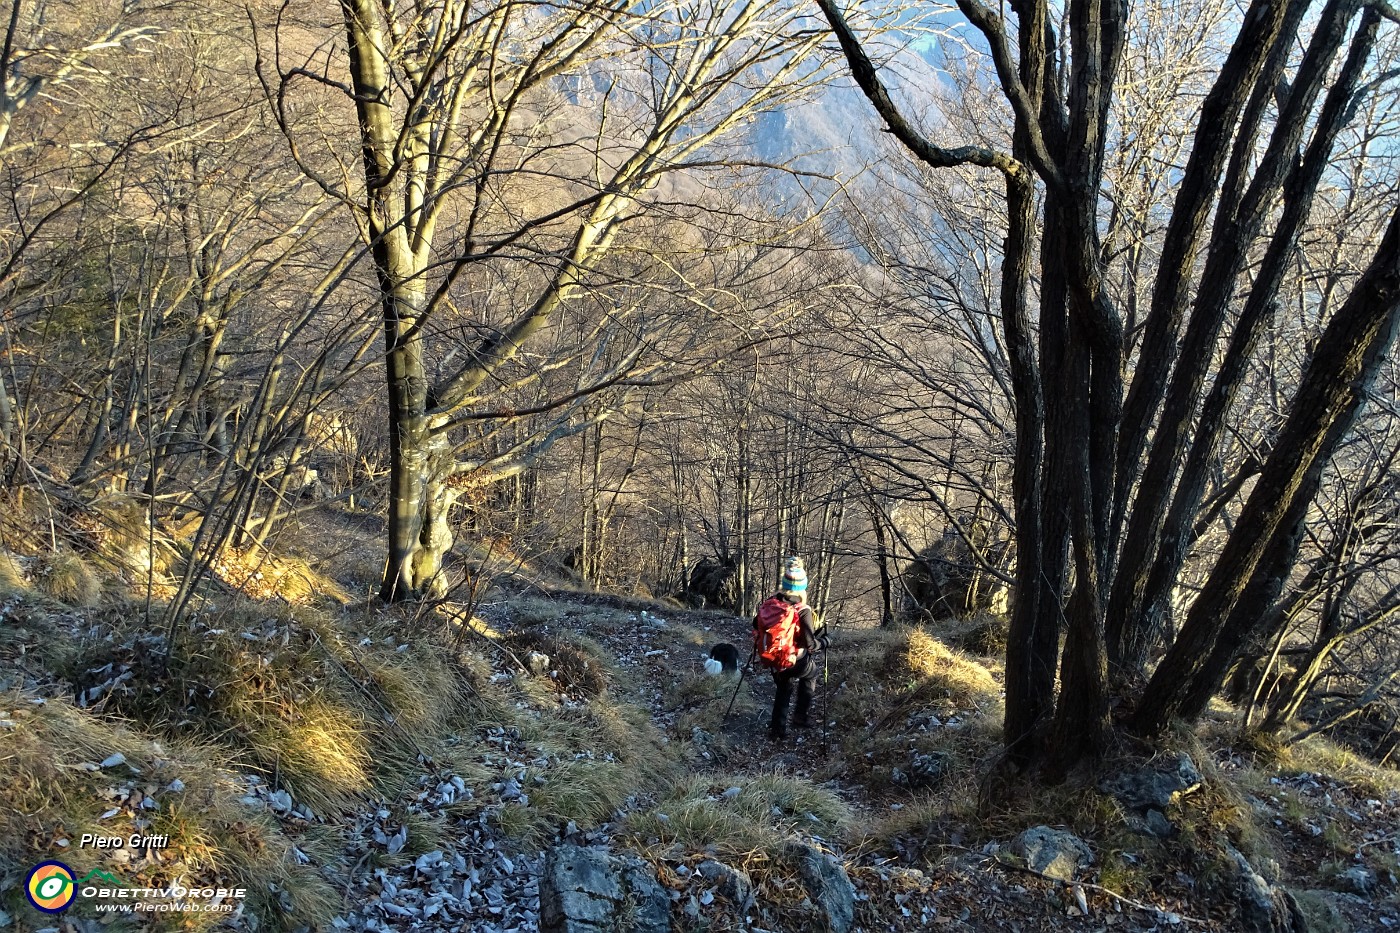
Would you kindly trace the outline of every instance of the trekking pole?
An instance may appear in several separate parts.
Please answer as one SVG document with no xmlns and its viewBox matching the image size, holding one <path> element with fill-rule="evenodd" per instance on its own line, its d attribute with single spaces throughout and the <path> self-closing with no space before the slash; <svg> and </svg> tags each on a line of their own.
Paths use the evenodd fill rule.
<svg viewBox="0 0 1400 933">
<path fill-rule="evenodd" d="M 726 724 L 734 705 L 748 670 L 756 654 L 757 645 L 755 644 L 750 657 L 741 670 L 740 677 L 720 725 Z"/>
<path fill-rule="evenodd" d="M 828 729 L 829 715 L 829 657 L 830 649 L 828 638 L 827 646 L 823 650 L 822 709 L 822 730 L 823 752 L 829 753 Z"/>
</svg>

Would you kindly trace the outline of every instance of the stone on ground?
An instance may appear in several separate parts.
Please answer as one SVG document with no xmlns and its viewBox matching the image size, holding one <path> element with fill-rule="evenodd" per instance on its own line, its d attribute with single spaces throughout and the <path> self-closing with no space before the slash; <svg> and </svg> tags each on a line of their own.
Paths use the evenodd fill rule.
<svg viewBox="0 0 1400 933">
<path fill-rule="evenodd" d="M 1024 831 L 1013 840 L 1011 847 L 1013 853 L 1022 857 L 1030 869 L 1048 877 L 1063 881 L 1072 881 L 1079 870 L 1093 863 L 1093 853 L 1085 843 L 1072 833 L 1043 826 L 1037 826 Z"/>
<path fill-rule="evenodd" d="M 617 858 L 601 848 L 588 848 L 565 844 L 555 847 L 546 854 L 540 886 L 541 933 L 598 933 L 616 931 L 623 933 L 670 933 L 670 900 L 650 868 L 636 857 Z"/>
<path fill-rule="evenodd" d="M 1179 754 L 1167 762 L 1135 771 L 1124 771 L 1104 780 L 1099 786 L 1102 791 L 1111 795 L 1130 810 L 1145 811 L 1154 809 L 1164 811 L 1183 796 L 1193 792 L 1201 786 L 1202 778 L 1193 761 L 1185 754 Z"/>
<path fill-rule="evenodd" d="M 752 882 L 747 873 L 711 859 L 700 863 L 696 868 L 697 872 L 708 881 L 717 883 L 717 890 L 720 895 L 726 898 L 743 912 L 750 910 L 754 903 L 754 892 Z"/>
<path fill-rule="evenodd" d="M 1227 846 L 1227 852 L 1236 865 L 1240 905 L 1240 929 L 1245 933 L 1304 933 L 1309 928 L 1297 902 L 1283 887 L 1269 882 L 1238 850 Z"/>
<path fill-rule="evenodd" d="M 797 858 L 799 872 L 810 899 L 826 922 L 826 929 L 832 933 L 849 933 L 854 922 L 855 889 L 840 862 L 833 856 L 805 843 L 794 841 L 789 849 Z"/>
</svg>

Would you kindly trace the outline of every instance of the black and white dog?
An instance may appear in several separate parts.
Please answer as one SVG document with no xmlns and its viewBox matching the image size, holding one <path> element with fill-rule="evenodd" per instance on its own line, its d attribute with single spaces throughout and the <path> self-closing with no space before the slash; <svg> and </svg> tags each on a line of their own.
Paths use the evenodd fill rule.
<svg viewBox="0 0 1400 933">
<path fill-rule="evenodd" d="M 711 649 L 704 666 L 707 673 L 716 676 L 723 674 L 729 674 L 737 671 L 740 663 L 740 655 L 737 647 L 729 643 L 719 643 Z"/>
</svg>

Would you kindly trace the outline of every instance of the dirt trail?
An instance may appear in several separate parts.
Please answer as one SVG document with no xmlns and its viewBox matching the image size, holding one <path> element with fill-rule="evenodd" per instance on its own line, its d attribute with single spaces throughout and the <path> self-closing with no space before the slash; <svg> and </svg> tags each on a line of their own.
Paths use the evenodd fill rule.
<svg viewBox="0 0 1400 933">
<path fill-rule="evenodd" d="M 775 742 L 766 734 L 775 690 L 771 675 L 754 663 L 742 679 L 733 674 L 714 677 L 713 694 L 677 701 L 677 693 L 706 676 L 702 665 L 710 647 L 723 641 L 736 645 L 747 659 L 749 620 L 722 612 L 661 608 L 630 600 L 561 593 L 559 618 L 538 627 L 557 635 L 582 634 L 597 641 L 618 662 L 625 699 L 646 706 L 658 728 L 673 740 L 695 740 L 694 730 L 687 732 L 681 722 L 697 713 L 719 724 L 706 729 L 723 740 L 711 746 L 705 769 L 735 775 L 778 773 L 819 781 L 857 810 L 865 805 L 859 790 L 822 778 L 840 767 L 838 725 L 822 714 L 830 713 L 830 698 L 840 685 L 839 670 L 830 669 L 829 658 L 819 679 L 811 713 L 815 724 L 826 718 L 826 731 L 818 723 L 804 730 L 794 729 L 788 739 Z M 519 624 L 509 611 L 510 603 L 502 603 L 494 613 L 489 605 L 483 614 L 494 622 L 512 627 Z M 736 689 L 741 692 L 732 712 L 726 719 L 722 715 Z M 612 624 L 598 624 L 608 614 Z"/>
</svg>

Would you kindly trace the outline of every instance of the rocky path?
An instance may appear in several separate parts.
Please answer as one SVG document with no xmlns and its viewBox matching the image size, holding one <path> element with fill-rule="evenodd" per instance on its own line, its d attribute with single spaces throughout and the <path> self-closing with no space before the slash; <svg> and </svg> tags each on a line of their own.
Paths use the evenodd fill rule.
<svg viewBox="0 0 1400 933">
<path fill-rule="evenodd" d="M 497 804 L 528 803 L 527 769 L 549 767 L 513 729 L 492 729 L 483 735 L 490 752 L 482 762 L 505 778 L 480 793 L 491 799 L 472 802 L 473 787 L 462 775 L 426 769 L 408 806 L 372 808 L 358 815 L 343 861 L 351 866 L 347 902 L 355 906 L 336 919 L 336 929 L 358 931 L 470 931 L 474 933 L 533 933 L 541 928 L 540 876 L 559 869 L 560 853 L 624 849 L 613 838 L 629 809 L 645 809 L 650 801 L 638 800 L 599 826 L 582 831 L 572 824 L 527 851 L 504 835 L 492 813 Z M 713 773 L 718 781 L 777 773 L 818 783 L 846 802 L 857 826 L 889 813 L 895 800 L 870 800 L 864 788 L 842 782 L 838 736 L 812 729 L 775 744 L 765 736 L 772 681 L 762 674 L 747 681 L 753 698 L 709 737 L 695 735 L 686 714 L 727 702 L 730 691 L 678 700 L 678 683 L 698 678 L 707 647 L 722 640 L 742 645 L 747 623 L 721 614 L 644 608 L 628 601 L 573 596 L 556 599 L 556 610 L 525 620 L 516 600 L 481 607 L 481 615 L 495 630 L 508 633 L 521 627 L 592 637 L 616 660 L 616 698 L 645 707 L 658 728 L 673 741 L 688 741 L 697 773 Z M 851 930 L 903 932 L 942 928 L 963 930 L 1206 931 L 1233 929 L 1231 918 L 1194 917 L 1189 896 L 1159 908 L 1119 898 L 1090 884 L 1058 883 L 1005 868 L 999 857 L 1011 840 L 959 851 L 954 835 L 929 840 L 942 855 L 935 868 L 918 870 L 883 852 L 839 852 L 851 882 Z M 776 931 L 788 929 L 782 898 L 795 896 L 781 887 L 759 893 L 746 874 L 700 853 L 659 861 L 661 895 L 669 898 L 681 929 Z M 1400 916 L 1382 911 L 1368 923 L 1358 891 L 1348 927 L 1359 931 L 1400 929 Z M 413 850 L 411 826 L 425 821 L 439 825 L 442 843 L 425 852 Z M 498 678 L 530 677 L 501 656 L 492 660 Z M 1334 785 L 1302 786 L 1300 792 L 1333 795 L 1341 807 L 1345 797 Z M 806 918 L 812 909 L 799 888 L 791 907 Z M 751 904 L 748 917 L 718 908 L 743 901 Z M 1354 806 L 1371 818 L 1382 804 L 1362 800 Z M 274 813 L 286 802 L 266 796 Z M 1385 804 L 1386 816 L 1395 814 L 1393 799 Z"/>
</svg>

